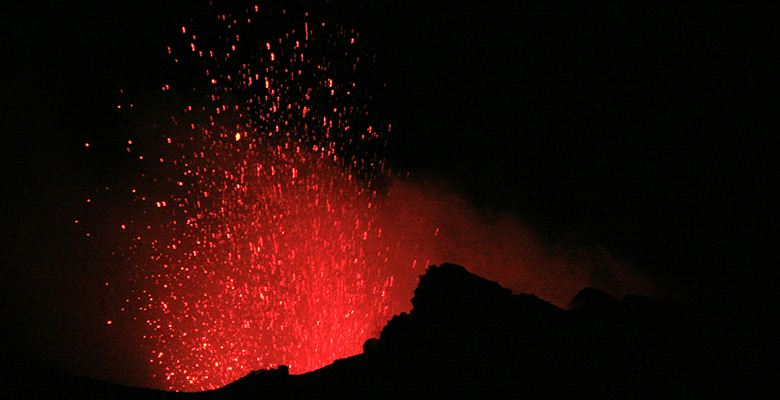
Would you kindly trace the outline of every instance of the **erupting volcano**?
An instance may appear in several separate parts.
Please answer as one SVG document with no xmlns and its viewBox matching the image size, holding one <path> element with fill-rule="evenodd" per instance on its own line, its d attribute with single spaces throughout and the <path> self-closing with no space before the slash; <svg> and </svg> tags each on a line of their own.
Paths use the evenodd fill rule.
<svg viewBox="0 0 780 400">
<path fill-rule="evenodd" d="M 649 292 L 647 280 L 601 247 L 546 241 L 514 213 L 477 208 L 450 183 L 421 174 L 404 173 L 386 157 L 392 137 L 387 114 L 374 113 L 372 97 L 383 92 L 372 51 L 358 31 L 333 23 L 334 16 L 301 10 L 214 6 L 179 25 L 155 57 L 165 58 L 169 68 L 154 72 L 154 93 L 146 92 L 148 73 L 117 92 L 108 117 L 115 128 L 124 120 L 128 126 L 105 133 L 99 123 L 79 140 L 71 160 L 61 154 L 63 169 L 51 175 L 63 205 L 42 215 L 56 215 L 62 225 L 40 224 L 57 234 L 22 243 L 26 249 L 49 247 L 30 273 L 36 299 L 24 305 L 30 308 L 33 352 L 46 362 L 74 373 L 134 385 L 181 391 L 196 391 L 221 387 L 255 370 L 287 365 L 293 374 L 308 372 L 360 352 L 365 341 L 378 335 L 389 319 L 409 309 L 418 278 L 430 264 L 457 263 L 516 292 L 531 293 L 562 307 L 584 286 L 596 286 L 610 293 Z M 482 174 L 476 160 L 462 165 Z M 32 253 L 27 251 L 17 264 L 21 270 Z M 43 194 L 52 189 L 43 184 L 34 186 Z"/>
<path fill-rule="evenodd" d="M 702 394 L 689 373 L 736 388 L 751 386 L 733 376 L 762 373 L 744 368 L 750 354 L 767 354 L 754 332 L 768 332 L 773 312 L 750 314 L 774 295 L 772 194 L 774 152 L 768 141 L 772 48 L 764 42 L 776 29 L 762 9 L 631 4 L 445 4 L 421 2 L 303 2 L 296 4 L 221 2 L 25 2 L 9 4 L 3 31 L 2 193 L 0 315 L 6 333 L 1 348 L 9 394 L 14 385 L 48 398 L 67 392 L 79 397 L 85 384 L 106 395 L 104 383 L 65 378 L 58 372 L 130 386 L 178 391 L 198 391 L 227 386 L 256 397 L 255 382 L 269 387 L 287 380 L 275 393 L 320 393 L 327 386 L 348 391 L 373 379 L 363 392 L 406 398 L 442 388 L 464 395 L 459 387 L 537 387 L 542 395 L 565 379 L 575 392 L 583 381 L 597 391 L 624 373 L 637 378 L 637 393 L 666 389 L 656 383 L 658 376 L 680 376 L 680 385 Z M 501 306 L 482 305 L 498 315 L 493 329 L 464 321 L 466 336 L 440 347 L 451 320 L 471 321 L 452 308 L 445 319 L 419 309 L 418 277 L 444 263 L 463 265 L 469 273 L 564 308 L 586 286 L 620 299 L 625 293 L 693 301 L 714 311 L 690 314 L 659 303 L 669 319 L 651 310 L 641 297 L 604 301 L 616 324 L 603 336 L 604 314 L 597 309 L 549 310 L 549 330 L 534 320 L 538 314 L 502 314 Z M 287 364 L 292 375 L 259 373 L 228 386 L 248 373 Z M 659 349 L 671 356 L 654 370 L 646 368 Z M 433 302 L 477 310 L 465 299 Z M 453 299 L 444 282 L 431 299 Z M 442 321 L 441 335 L 430 332 L 428 317 Z M 629 347 L 622 341 L 632 329 L 637 335 Z M 486 312 L 466 311 L 481 322 Z M 526 340 L 528 331 L 547 347 Z M 704 317 L 686 325 L 687 314 Z M 702 357 L 690 358 L 692 342 Z M 681 339 L 670 347 L 668 332 Z M 491 347 L 494 359 L 481 357 Z"/>
<path fill-rule="evenodd" d="M 514 215 L 483 214 L 440 184 L 421 186 L 390 173 L 383 154 L 390 125 L 371 120 L 367 111 L 377 78 L 368 79 L 374 59 L 363 51 L 357 31 L 321 21 L 305 12 L 263 11 L 256 7 L 222 12 L 213 7 L 211 13 L 182 26 L 178 41 L 167 47 L 168 58 L 180 74 L 162 87 L 162 103 L 174 110 L 123 139 L 128 171 L 137 174 L 88 197 L 89 211 L 75 223 L 90 247 L 110 248 L 113 272 L 101 283 L 114 301 L 124 296 L 114 311 L 106 311 L 105 330 L 142 351 L 152 386 L 168 390 L 196 391 L 221 387 L 252 371 L 287 364 L 292 373 L 305 373 L 359 352 L 365 340 L 376 336 L 391 317 L 409 309 L 417 278 L 430 263 L 460 262 L 516 291 L 529 292 L 560 305 L 597 278 L 600 287 L 622 293 L 647 286 L 604 252 L 548 247 Z M 139 113 L 130 99 L 117 106 L 118 112 Z M 132 100 L 132 89 L 123 95 Z"/>
<path fill-rule="evenodd" d="M 108 226 L 102 234 L 118 230 L 128 248 L 120 251 L 131 282 L 106 282 L 106 286 L 134 286 L 123 312 L 106 324 L 117 325 L 132 319 L 145 322 L 143 345 L 154 375 L 164 389 L 193 391 L 220 387 L 251 371 L 285 363 L 296 373 L 314 370 L 339 358 L 358 353 L 364 341 L 378 333 L 384 323 L 403 307 L 397 296 L 389 296 L 398 281 L 389 267 L 389 244 L 384 243 L 376 212 L 382 197 L 372 179 L 383 172 L 381 129 L 366 125 L 366 89 L 354 78 L 369 60 L 355 49 L 358 33 L 296 15 L 299 25 L 277 38 L 263 34 L 268 19 L 284 19 L 285 13 L 264 15 L 256 8 L 214 15 L 214 21 L 197 21 L 180 29 L 187 45 L 168 47 L 172 62 L 206 66 L 199 78 L 205 85 L 192 87 L 195 100 L 156 128 L 146 143 L 128 139 L 127 151 L 136 154 L 142 175 L 133 190 L 133 212 L 118 227 Z M 210 25 L 203 36 L 197 25 Z M 415 284 L 405 276 L 406 285 Z"/>
</svg>

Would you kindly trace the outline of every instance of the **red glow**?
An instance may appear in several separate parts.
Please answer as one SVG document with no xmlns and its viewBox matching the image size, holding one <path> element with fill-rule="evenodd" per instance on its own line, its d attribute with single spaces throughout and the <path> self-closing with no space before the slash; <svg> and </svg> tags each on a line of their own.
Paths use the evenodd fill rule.
<svg viewBox="0 0 780 400">
<path fill-rule="evenodd" d="M 193 55 L 190 39 L 168 48 L 172 57 L 198 65 L 206 60 L 196 93 L 203 95 L 158 124 L 156 140 L 143 135 L 126 143 L 142 154 L 135 161 L 142 171 L 140 183 L 131 190 L 135 198 L 123 220 L 106 227 L 102 237 L 119 238 L 125 277 L 111 283 L 112 290 L 131 292 L 106 323 L 114 332 L 122 331 L 148 364 L 150 385 L 161 389 L 195 391 L 220 387 L 258 369 L 288 364 L 292 373 L 303 373 L 360 352 L 364 341 L 375 336 L 392 316 L 408 309 L 417 278 L 431 263 L 454 262 L 514 290 L 533 293 L 561 305 L 590 282 L 591 260 L 581 256 L 576 263 L 542 245 L 531 231 L 510 217 L 488 224 L 461 199 L 436 189 L 397 182 L 378 191 L 372 181 L 387 174 L 381 152 L 387 127 L 368 126 L 364 85 L 355 78 L 365 68 L 355 48 L 354 34 L 331 24 L 306 22 L 301 33 L 299 21 L 280 39 L 264 36 L 261 22 L 227 22 L 221 13 L 216 26 L 200 32 L 196 21 L 182 33 L 198 33 L 200 53 Z M 600 258 L 615 272 L 621 268 L 616 262 Z"/>
<path fill-rule="evenodd" d="M 341 30 L 319 32 L 322 43 L 301 42 L 312 32 L 288 33 L 283 40 L 256 45 L 257 35 L 226 35 L 224 46 L 207 50 L 213 57 L 204 74 L 213 86 L 203 100 L 212 106 L 188 105 L 163 129 L 153 154 L 138 157 L 148 172 L 139 188 L 133 189 L 138 210 L 119 225 L 131 244 L 125 253 L 134 293 L 123 319 L 127 325 L 144 320 L 145 328 L 138 332 L 154 378 L 163 389 L 195 391 L 220 387 L 254 370 L 287 364 L 293 373 L 307 372 L 360 352 L 364 341 L 377 335 L 383 324 L 408 303 L 389 296 L 395 281 L 388 266 L 388 246 L 381 241 L 376 202 L 377 193 L 367 185 L 373 175 L 380 173 L 384 161 L 367 150 L 381 138 L 377 129 L 360 130 L 352 121 L 363 116 L 365 100 L 346 90 L 354 85 L 345 73 L 357 69 L 356 58 L 346 57 L 352 42 Z M 345 60 L 327 60 L 324 51 L 338 47 Z M 172 54 L 196 50 L 192 41 L 183 46 L 170 46 Z M 256 53 L 239 60 L 244 45 Z M 336 70 L 330 65 L 349 62 L 350 68 Z M 253 76 L 264 81 L 264 86 L 250 85 Z M 181 31 L 198 33 L 197 25 Z M 220 29 L 240 30 L 235 24 Z"/>
</svg>

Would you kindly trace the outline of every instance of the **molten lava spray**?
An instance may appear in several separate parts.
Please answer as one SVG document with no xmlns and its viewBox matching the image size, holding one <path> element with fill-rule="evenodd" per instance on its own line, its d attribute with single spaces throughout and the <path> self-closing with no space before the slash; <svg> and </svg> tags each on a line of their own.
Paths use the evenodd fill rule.
<svg viewBox="0 0 780 400">
<path fill-rule="evenodd" d="M 275 38 L 263 34 L 262 13 L 256 8 L 215 15 L 204 37 L 196 24 L 180 28 L 187 45 L 168 47 L 173 62 L 205 66 L 192 103 L 182 106 L 166 123 L 158 124 L 146 143 L 128 139 L 126 151 L 137 153 L 143 178 L 133 190 L 133 215 L 119 225 L 119 236 L 133 244 L 122 252 L 133 288 L 121 315 L 106 324 L 141 322 L 142 347 L 148 356 L 152 375 L 163 389 L 191 391 L 218 388 L 256 369 L 287 364 L 293 373 L 303 373 L 359 352 L 364 341 L 377 335 L 383 323 L 401 308 L 400 296 L 390 296 L 395 278 L 387 266 L 389 258 L 377 217 L 377 193 L 371 182 L 382 170 L 380 129 L 365 125 L 365 88 L 352 79 L 367 61 L 354 49 L 359 34 L 298 15 L 300 25 Z"/>
<path fill-rule="evenodd" d="M 381 155 L 388 126 L 371 126 L 367 116 L 368 88 L 360 78 L 371 61 L 360 50 L 359 33 L 319 21 L 305 13 L 291 16 L 287 11 L 262 12 L 255 6 L 229 12 L 213 11 L 209 21 L 181 26 L 181 41 L 167 48 L 172 63 L 196 70 L 191 87 L 162 86 L 176 110 L 153 128 L 125 141 L 139 179 L 130 187 L 111 188 L 131 193 L 131 203 L 118 205 L 124 216 L 87 229 L 86 235 L 101 245 L 116 244 L 115 261 L 122 271 L 104 284 L 127 298 L 107 319 L 105 327 L 139 348 L 149 365 L 149 385 L 168 390 L 196 391 L 220 387 L 258 369 L 288 364 L 292 373 L 304 373 L 360 352 L 363 341 L 376 336 L 389 318 L 408 309 L 417 278 L 430 263 L 455 262 L 517 291 L 531 292 L 562 306 L 578 289 L 593 283 L 594 264 L 614 278 L 601 281 L 615 290 L 629 291 L 637 286 L 610 283 L 633 281 L 613 259 L 546 247 L 530 230 L 513 217 L 482 216 L 456 195 L 391 177 Z M 107 190 L 89 199 L 96 216 L 111 204 Z M 280 20 L 293 22 L 272 35 Z"/>
</svg>

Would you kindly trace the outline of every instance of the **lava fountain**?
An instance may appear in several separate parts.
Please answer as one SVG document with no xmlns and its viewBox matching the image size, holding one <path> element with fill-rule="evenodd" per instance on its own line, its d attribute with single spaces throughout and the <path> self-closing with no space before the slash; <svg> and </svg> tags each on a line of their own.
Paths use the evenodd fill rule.
<svg viewBox="0 0 780 400">
<path fill-rule="evenodd" d="M 378 205 L 374 179 L 383 169 L 381 133 L 390 127 L 375 128 L 366 123 L 366 90 L 355 77 L 369 60 L 355 50 L 359 34 L 297 14 L 299 26 L 271 39 L 263 21 L 285 15 L 264 14 L 256 7 L 230 13 L 216 13 L 210 22 L 181 27 L 182 43 L 167 48 L 173 63 L 204 67 L 199 80 L 192 88 L 191 100 L 140 140 L 127 140 L 127 151 L 135 154 L 142 176 L 133 191 L 132 211 L 118 229 L 131 245 L 119 253 L 131 282 L 111 282 L 111 286 L 132 286 L 122 314 L 106 322 L 111 325 L 140 323 L 141 346 L 148 357 L 152 377 L 165 389 L 191 391 L 218 388 L 254 370 L 286 363 L 295 374 L 310 371 L 359 352 L 364 341 L 378 333 L 385 321 L 404 307 L 389 294 L 394 284 L 376 212 Z M 176 90 L 167 84 L 162 91 Z"/>
<path fill-rule="evenodd" d="M 150 386 L 170 390 L 195 391 L 221 387 L 257 369 L 288 365 L 292 373 L 304 373 L 360 352 L 364 341 L 377 335 L 390 317 L 408 309 L 417 278 L 430 263 L 454 262 L 518 292 L 531 292 L 562 307 L 582 287 L 595 284 L 614 293 L 637 292 L 649 286 L 606 252 L 548 246 L 515 216 L 483 216 L 456 194 L 430 184 L 418 185 L 391 177 L 382 154 L 389 125 L 372 124 L 368 116 L 371 59 L 362 51 L 359 33 L 317 19 L 306 13 L 281 10 L 262 12 L 255 6 L 227 12 L 211 7 L 208 16 L 180 27 L 179 39 L 167 49 L 171 64 L 181 68 L 180 76 L 162 87 L 164 102 L 176 106 L 152 127 L 124 139 L 137 177 L 91 197 L 92 216 L 76 221 L 96 247 L 116 248 L 111 257 L 119 272 L 107 275 L 108 299 L 124 303 L 103 322 L 121 344 L 140 350 Z"/>
</svg>

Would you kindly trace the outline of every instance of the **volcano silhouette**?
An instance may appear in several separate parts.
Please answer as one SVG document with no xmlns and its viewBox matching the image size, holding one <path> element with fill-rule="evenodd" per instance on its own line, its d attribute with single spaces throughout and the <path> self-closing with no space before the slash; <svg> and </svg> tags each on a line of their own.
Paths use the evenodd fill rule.
<svg viewBox="0 0 780 400">
<path fill-rule="evenodd" d="M 736 301 L 695 305 L 661 301 L 630 294 L 620 300 L 595 288 L 586 288 L 574 297 L 567 311 L 529 294 L 516 294 L 457 265 L 430 266 L 415 291 L 412 312 L 395 316 L 383 329 L 379 338 L 367 341 L 362 354 L 337 361 L 321 369 L 301 375 L 290 375 L 286 366 L 254 372 L 222 388 L 201 393 L 176 393 L 126 387 L 96 380 L 75 377 L 44 369 L 21 369 L 9 375 L 2 398 L 160 398 L 237 399 L 244 398 L 295 399 L 322 398 L 389 399 L 474 398 L 732 398 L 741 397 L 772 398 L 773 381 L 766 344 L 769 330 L 760 328 L 764 317 L 735 306 Z"/>
</svg>

